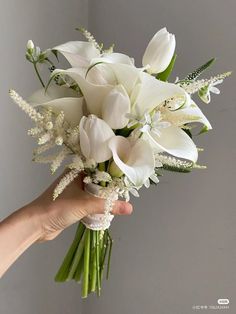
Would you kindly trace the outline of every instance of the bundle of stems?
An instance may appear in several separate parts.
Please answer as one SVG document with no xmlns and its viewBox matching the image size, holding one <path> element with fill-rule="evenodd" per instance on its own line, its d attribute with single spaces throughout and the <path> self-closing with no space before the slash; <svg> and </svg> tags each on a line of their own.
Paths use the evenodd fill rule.
<svg viewBox="0 0 236 314">
<path fill-rule="evenodd" d="M 112 242 L 113 242 L 108 229 L 96 231 L 88 228 L 80 221 L 74 239 L 55 278 L 55 282 L 63 282 L 71 280 L 75 280 L 77 282 L 82 283 L 81 290 L 82 288 L 82 297 L 85 298 L 91 293 L 95 291 L 99 297 L 101 293 L 101 285 L 106 264 L 106 279 L 108 279 L 110 267 L 110 263 L 112 247 Z"/>
</svg>

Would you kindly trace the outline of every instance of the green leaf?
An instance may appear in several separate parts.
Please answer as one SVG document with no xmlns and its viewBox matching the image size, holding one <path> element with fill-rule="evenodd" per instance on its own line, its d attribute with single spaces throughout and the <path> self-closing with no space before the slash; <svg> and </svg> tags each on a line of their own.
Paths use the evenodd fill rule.
<svg viewBox="0 0 236 314">
<path fill-rule="evenodd" d="M 173 70 L 177 56 L 177 54 L 174 54 L 169 65 L 168 66 L 163 72 L 157 74 L 156 77 L 158 79 L 162 81 L 167 81 Z"/>
<path fill-rule="evenodd" d="M 201 66 L 194 71 L 190 73 L 185 77 L 183 81 L 192 81 L 197 79 L 195 78 L 197 78 L 207 69 L 215 62 L 216 58 L 213 58 L 211 59 Z"/>
</svg>

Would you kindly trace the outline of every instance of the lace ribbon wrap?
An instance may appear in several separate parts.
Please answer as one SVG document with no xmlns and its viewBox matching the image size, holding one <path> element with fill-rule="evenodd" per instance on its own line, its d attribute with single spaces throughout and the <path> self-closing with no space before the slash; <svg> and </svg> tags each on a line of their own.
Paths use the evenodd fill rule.
<svg viewBox="0 0 236 314">
<path fill-rule="evenodd" d="M 92 230 L 98 231 L 99 230 L 105 230 L 109 228 L 112 220 L 113 220 L 114 216 L 110 213 L 113 207 L 113 205 L 114 201 L 118 199 L 118 194 L 114 191 L 106 191 L 106 188 L 103 187 L 93 183 L 88 183 L 90 184 L 86 184 L 84 190 L 88 193 L 96 197 L 97 197 L 105 199 L 104 212 L 104 214 L 95 214 L 89 215 L 83 218 L 81 221 L 86 227 Z"/>
</svg>

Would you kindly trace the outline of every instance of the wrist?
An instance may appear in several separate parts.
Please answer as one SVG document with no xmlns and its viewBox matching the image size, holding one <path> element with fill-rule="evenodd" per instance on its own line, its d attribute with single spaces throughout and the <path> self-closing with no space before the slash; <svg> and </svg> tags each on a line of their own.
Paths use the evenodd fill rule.
<svg viewBox="0 0 236 314">
<path fill-rule="evenodd" d="M 25 206 L 18 211 L 22 218 L 29 226 L 32 237 L 32 241 L 36 242 L 37 241 L 42 237 L 43 231 L 41 220 L 41 216 L 40 213 L 41 211 L 39 207 L 31 203 Z"/>
</svg>

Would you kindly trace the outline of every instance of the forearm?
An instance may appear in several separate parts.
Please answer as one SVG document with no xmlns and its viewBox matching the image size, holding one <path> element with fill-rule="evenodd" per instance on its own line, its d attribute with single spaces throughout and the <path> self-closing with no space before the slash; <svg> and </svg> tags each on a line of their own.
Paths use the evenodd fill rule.
<svg viewBox="0 0 236 314">
<path fill-rule="evenodd" d="M 34 208 L 31 207 L 34 205 L 28 205 L 18 210 L 0 223 L 0 278 L 6 271 L 14 262 L 26 249 L 40 238 L 41 232 L 39 227 L 39 223 L 37 223 L 37 219 Z"/>
</svg>

